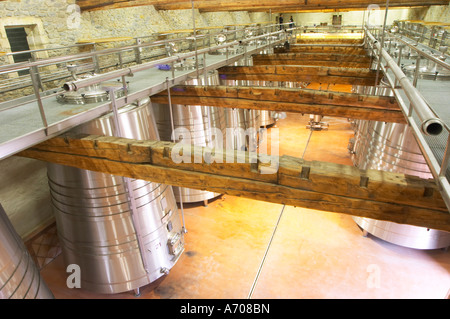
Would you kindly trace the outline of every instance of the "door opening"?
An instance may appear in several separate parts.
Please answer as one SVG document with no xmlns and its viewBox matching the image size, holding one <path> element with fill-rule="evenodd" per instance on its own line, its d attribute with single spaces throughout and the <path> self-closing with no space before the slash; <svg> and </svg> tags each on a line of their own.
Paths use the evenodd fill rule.
<svg viewBox="0 0 450 319">
<path fill-rule="evenodd" d="M 5 29 L 8 40 L 10 44 L 11 52 L 17 52 L 26 51 L 30 50 L 27 38 L 27 34 L 24 27 L 6 27 Z M 33 57 L 29 51 L 24 53 L 12 55 L 15 63 L 21 62 L 28 61 Z M 20 75 L 24 75 L 29 74 L 29 70 L 22 70 L 17 72 Z"/>
</svg>

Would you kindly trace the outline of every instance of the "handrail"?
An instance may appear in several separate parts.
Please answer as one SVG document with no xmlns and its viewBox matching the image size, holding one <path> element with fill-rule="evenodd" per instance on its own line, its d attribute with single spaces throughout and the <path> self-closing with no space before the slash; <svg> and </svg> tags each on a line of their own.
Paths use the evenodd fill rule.
<svg viewBox="0 0 450 319">
<path fill-rule="evenodd" d="M 381 45 L 370 32 L 366 27 L 366 34 L 368 37 L 380 51 L 383 58 L 385 59 L 388 66 L 390 68 L 401 85 L 411 104 L 414 110 L 421 120 L 421 129 L 424 134 L 431 135 L 438 135 L 442 133 L 445 125 L 442 120 L 438 118 L 434 112 L 429 106 L 420 93 L 412 84 L 397 64 Z"/>
<path fill-rule="evenodd" d="M 398 65 L 383 48 L 380 50 L 381 45 L 370 32 L 366 27 L 366 35 L 376 48 L 376 53 L 381 52 L 381 56 L 378 56 L 378 62 L 382 67 L 384 71 L 386 79 L 396 98 L 402 111 L 404 114 L 408 125 L 411 129 L 416 139 L 424 157 L 439 188 L 446 205 L 450 213 L 450 184 L 447 175 L 450 158 L 450 128 L 437 117 L 427 103 L 420 93 L 411 83 Z M 425 135 L 435 136 L 440 134 L 443 130 L 447 130 L 447 139 L 443 156 L 441 164 L 437 159 L 433 151 L 425 138 Z M 414 110 L 419 118 L 421 124 L 419 127 L 411 112 Z M 409 103 L 409 107 L 400 93 L 399 89 L 403 89 Z M 387 71 L 389 69 L 394 73 L 395 81 Z M 382 59 L 386 60 L 386 65 L 383 65 Z M 399 82 L 400 87 L 396 86 Z"/>
<path fill-rule="evenodd" d="M 193 36 L 180 38 L 160 40 L 144 43 L 131 45 L 122 47 L 105 49 L 97 51 L 86 52 L 73 55 L 43 59 L 37 61 L 27 62 L 22 62 L 6 65 L 0 66 L 0 73 L 15 72 L 22 70 L 27 69 L 34 67 L 39 67 L 62 62 L 69 61 L 77 59 L 83 59 L 100 55 L 104 55 L 116 53 L 138 49 L 166 44 L 172 42 L 192 40 Z M 199 34 L 194 37 L 194 41 L 209 36 L 204 34 Z M 237 32 L 242 32 L 242 30 L 232 30 L 225 32 L 231 34 Z M 278 25 L 271 25 L 269 26 L 260 27 L 262 28 L 274 27 Z M 145 38 L 143 37 L 139 37 L 134 39 Z M 261 35 L 266 37 L 267 35 Z M 45 48 L 40 50 L 46 50 Z"/>
<path fill-rule="evenodd" d="M 49 48 L 37 49 L 20 51 L 10 52 L 5 53 L 3 56 L 11 56 L 23 54 L 30 53 L 42 52 L 47 51 L 62 50 L 75 47 L 91 45 L 95 43 L 88 42 L 90 43 L 83 43 L 70 45 L 61 47 Z"/>
<path fill-rule="evenodd" d="M 203 54 L 204 61 L 206 61 L 206 53 L 224 49 L 226 49 L 226 59 L 218 63 L 213 61 L 213 67 L 247 56 L 248 52 L 245 44 L 253 41 L 255 45 L 251 52 L 255 52 L 276 44 L 281 41 L 285 41 L 287 35 L 284 31 L 268 32 L 265 27 L 257 36 L 250 37 L 224 43 L 224 44 L 207 47 L 199 50 L 190 48 L 188 52 L 153 60 L 151 62 L 143 63 L 137 59 L 132 61 L 139 63 L 130 67 L 122 68 L 121 52 L 125 50 L 131 50 L 145 46 L 153 46 L 175 41 L 173 39 L 160 41 L 142 45 L 136 45 L 94 52 L 82 53 L 75 55 L 53 58 L 33 62 L 23 63 L 7 68 L 2 69 L 10 71 L 24 68 L 24 66 L 28 66 L 30 74 L 34 95 L 29 95 L 25 97 L 27 99 L 17 99 L 6 102 L 0 104 L 2 108 L 0 112 L 21 106 L 31 101 L 37 103 L 38 109 L 42 122 L 42 129 L 32 133 L 33 138 L 41 139 L 45 136 L 49 136 L 58 132 L 63 126 L 58 125 L 54 126 L 47 122 L 47 118 L 42 99 L 43 95 L 47 98 L 58 93 L 54 89 L 41 92 L 41 80 L 37 72 L 38 66 L 49 65 L 56 63 L 78 60 L 92 56 L 111 53 L 119 53 L 120 69 L 101 74 L 93 75 L 93 77 L 85 80 L 78 80 L 66 83 L 65 88 L 69 90 L 74 90 L 94 84 L 103 82 L 107 79 L 118 79 L 120 76 L 125 87 L 125 76 L 132 75 L 137 72 L 149 69 L 156 65 L 177 62 L 195 56 L 197 68 L 197 76 L 199 76 L 199 61 L 197 60 L 200 54 Z M 118 103 L 127 103 L 128 96 L 132 99 L 136 99 L 141 98 L 142 94 L 151 95 L 162 88 L 163 84 L 169 85 L 170 77 L 166 77 L 166 82 L 152 85 L 143 94 L 143 91 L 133 92 Z M 172 63 L 172 86 L 192 72 L 176 75 L 174 66 Z M 180 41 L 190 41 L 199 39 L 201 37 L 189 37 L 184 39 L 176 39 Z M 243 50 L 229 52 L 229 48 L 233 46 L 238 46 Z M 205 63 L 202 67 L 205 74 L 210 67 Z M 81 118 L 85 120 L 90 119 L 90 115 L 82 115 Z M 74 124 L 71 118 L 66 124 L 70 125 Z M 97 115 L 99 110 L 95 110 L 92 114 Z M 107 104 L 101 106 L 101 109 L 107 108 Z M 266 39 L 261 43 L 258 39 Z M 59 89 L 59 94 L 65 89 Z M 16 143 L 17 139 L 9 142 Z M 22 144 L 25 141 L 19 138 Z M 6 150 L 9 155 L 11 150 Z M 165 49 L 167 55 L 170 53 Z M 24 147 L 21 143 L 19 147 Z"/>
<path fill-rule="evenodd" d="M 427 59 L 431 60 L 437 64 L 445 68 L 450 70 L 450 64 L 449 64 L 442 60 L 428 53 L 417 48 L 417 46 L 408 42 L 397 36 L 393 36 L 396 40 L 401 42 L 409 47 L 415 51 L 420 55 L 426 58 Z"/>
<path fill-rule="evenodd" d="M 425 23 L 417 23 L 420 21 L 396 20 L 397 24 L 399 33 L 405 35 L 406 37 L 413 36 L 417 37 L 419 42 L 427 41 L 429 47 L 435 49 L 436 45 L 448 45 L 449 41 L 449 36 L 448 38 L 449 31 L 445 30 L 445 26 L 435 22 Z"/>
<path fill-rule="evenodd" d="M 63 86 L 64 90 L 69 91 L 75 91 L 79 89 L 123 76 L 129 76 L 137 72 L 148 69 L 161 64 L 168 64 L 174 62 L 178 62 L 191 57 L 205 53 L 215 51 L 237 45 L 241 43 L 249 42 L 265 37 L 277 35 L 284 31 L 277 31 L 266 34 L 242 40 L 229 42 L 224 44 L 206 48 L 165 58 L 137 65 L 124 69 L 117 70 L 94 76 L 90 78 L 67 82 Z"/>
<path fill-rule="evenodd" d="M 123 68 L 94 76 L 84 80 L 78 80 L 64 83 L 63 89 L 68 90 L 74 90 L 111 79 L 122 77 L 122 81 L 125 81 L 124 77 L 131 75 L 137 72 L 151 68 L 157 65 L 178 62 L 191 57 L 201 54 L 205 55 L 206 53 L 223 49 L 227 49 L 227 60 L 228 58 L 228 48 L 234 46 L 264 38 L 269 38 L 269 46 L 270 44 L 270 37 L 281 34 L 283 31 L 264 33 L 264 34 L 236 41 L 227 42 L 223 44 L 189 52 L 151 61 L 146 63 L 141 63 L 127 68 Z M 18 63 L 11 65 L 0 67 L 0 73 L 6 73 L 26 69 L 30 69 L 31 82 L 37 102 L 39 106 L 39 111 L 43 120 L 44 128 L 48 127 L 44 110 L 41 104 L 41 96 L 39 88 L 40 77 L 36 71 L 39 66 L 45 66 L 63 62 L 74 61 L 82 59 L 115 53 L 119 53 L 144 47 L 153 47 L 176 41 L 190 41 L 200 39 L 199 36 L 185 38 L 161 40 L 153 42 L 117 48 L 107 49 L 99 51 L 88 52 L 67 56 L 50 58 L 37 61 L 33 61 Z M 14 107 L 10 105 L 1 111 Z M 22 104 L 18 103 L 17 107 Z"/>
<path fill-rule="evenodd" d="M 4 66 L 0 66 L 0 73 L 13 72 L 34 67 L 39 67 L 62 62 L 71 61 L 78 59 L 83 59 L 99 55 L 104 55 L 122 52 L 146 47 L 157 46 L 167 43 L 177 41 L 183 41 L 187 39 L 181 37 L 180 39 L 160 40 L 153 42 L 145 43 L 122 47 L 105 49 L 103 50 L 80 53 L 73 55 L 43 59 L 37 61 L 29 62 L 22 62 Z"/>
</svg>

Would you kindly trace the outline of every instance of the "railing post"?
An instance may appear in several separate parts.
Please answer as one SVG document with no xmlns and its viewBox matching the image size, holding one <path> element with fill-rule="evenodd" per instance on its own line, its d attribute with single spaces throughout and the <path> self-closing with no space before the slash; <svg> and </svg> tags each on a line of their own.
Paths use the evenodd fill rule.
<svg viewBox="0 0 450 319">
<path fill-rule="evenodd" d="M 169 80 L 170 79 L 166 78 L 167 89 L 169 106 L 168 105 L 169 109 L 171 128 L 171 140 L 174 144 L 176 142 L 175 138 L 175 134 L 174 119 L 172 105 L 171 95 L 170 91 Z M 183 233 L 187 233 L 186 224 L 185 225 L 184 211 L 183 204 L 181 187 L 178 187 L 180 196 L 179 197 L 181 213 L 182 221 L 182 231 Z M 205 85 L 207 81 L 205 74 Z"/>
<path fill-rule="evenodd" d="M 445 30 L 442 35 L 440 44 L 440 48 L 441 46 L 445 46 L 445 42 L 446 38 L 448 35 L 448 31 Z"/>
<path fill-rule="evenodd" d="M 138 64 L 142 64 L 141 52 L 141 48 L 139 47 L 137 47 L 134 49 L 135 53 L 136 63 Z M 136 45 L 141 45 L 142 42 L 140 38 L 137 38 L 136 41 Z"/>
<path fill-rule="evenodd" d="M 124 182 L 124 186 L 130 208 L 132 223 L 135 230 L 136 237 L 143 267 L 148 276 L 150 275 L 149 270 L 148 262 L 146 258 L 147 254 L 144 249 L 145 245 L 142 235 L 142 231 L 137 215 L 137 205 L 136 200 L 132 186 L 131 182 L 131 178 L 127 177 L 122 177 Z M 113 115 L 113 119 L 115 128 L 114 132 L 114 136 L 119 137 L 124 137 L 121 125 L 118 118 L 119 114 L 118 109 L 116 104 L 115 89 L 114 87 L 110 87 L 106 89 L 109 93 Z"/>
<path fill-rule="evenodd" d="M 40 114 L 41 118 L 43 124 L 45 129 L 44 130 L 46 135 L 48 135 L 48 123 L 45 115 L 45 111 L 43 106 L 42 101 L 40 96 L 39 87 L 37 76 L 37 75 L 32 67 L 29 70 L 32 82 L 34 93 L 36 97 Z"/>
<path fill-rule="evenodd" d="M 416 87 L 417 85 L 418 78 L 419 74 L 420 65 L 421 57 L 419 54 L 416 59 L 416 66 L 414 74 L 413 82 L 413 86 Z"/>
<path fill-rule="evenodd" d="M 39 88 L 43 91 L 44 91 L 43 83 L 41 77 L 39 73 L 39 69 L 38 66 L 33 65 L 30 69 L 32 69 L 35 77 L 35 79 L 37 83 Z M 37 60 L 35 52 L 31 52 L 31 57 L 30 62 L 36 62 Z"/>
<path fill-rule="evenodd" d="M 449 164 L 450 160 L 450 134 L 447 138 L 447 144 L 446 146 L 444 155 L 440 171 L 439 176 L 444 177 L 446 174 L 447 168 Z"/>
</svg>

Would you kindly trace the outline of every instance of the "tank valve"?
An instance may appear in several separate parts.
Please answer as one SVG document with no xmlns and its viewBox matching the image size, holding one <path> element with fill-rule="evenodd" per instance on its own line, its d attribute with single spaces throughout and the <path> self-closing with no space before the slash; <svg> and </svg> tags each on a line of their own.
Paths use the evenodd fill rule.
<svg viewBox="0 0 450 319">
<path fill-rule="evenodd" d="M 169 269 L 168 269 L 164 267 L 163 266 L 160 270 L 160 272 L 164 274 L 164 275 L 168 275 L 169 273 Z"/>
<path fill-rule="evenodd" d="M 315 130 L 328 130 L 329 125 L 328 124 L 328 123 L 322 121 L 323 116 L 310 114 L 310 120 L 308 124 L 306 125 L 306 129 Z"/>
<path fill-rule="evenodd" d="M 350 154 L 356 154 L 356 152 L 354 150 L 355 144 L 355 140 L 354 138 L 350 138 L 349 141 L 347 148 Z"/>
</svg>

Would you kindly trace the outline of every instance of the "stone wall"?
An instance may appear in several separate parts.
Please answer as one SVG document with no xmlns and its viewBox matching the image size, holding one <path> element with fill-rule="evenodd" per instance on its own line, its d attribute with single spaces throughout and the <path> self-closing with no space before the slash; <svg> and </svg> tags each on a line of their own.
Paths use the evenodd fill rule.
<svg viewBox="0 0 450 319">
<path fill-rule="evenodd" d="M 30 39 L 30 49 L 51 48 L 65 46 L 75 43 L 80 36 L 81 28 L 69 28 L 68 21 L 72 13 L 69 9 L 75 2 L 75 0 L 22 0 L 20 1 L 0 1 L 0 44 L 2 48 L 9 48 L 9 43 L 6 36 L 5 26 L 12 26 L 17 25 L 26 26 L 27 33 Z"/>
<path fill-rule="evenodd" d="M 192 10 L 188 9 L 183 10 L 164 10 L 160 11 L 160 15 L 164 18 L 164 31 L 193 29 Z M 208 27 L 209 25 L 203 16 L 197 9 L 194 10 L 195 24 L 195 28 L 201 28 Z"/>
<path fill-rule="evenodd" d="M 192 10 L 172 10 L 158 11 L 152 6 L 145 6 L 84 12 L 79 13 L 75 11 L 75 0 L 8 0 L 0 2 L 0 47 L 7 51 L 9 46 L 4 26 L 25 25 L 29 34 L 30 49 L 55 48 L 74 44 L 80 40 L 84 40 L 117 37 L 136 37 L 149 35 L 153 33 L 184 29 L 192 29 Z M 255 15 L 251 18 L 247 11 L 202 13 L 195 9 L 195 23 L 197 28 L 258 22 Z M 40 58 L 46 58 L 45 53 L 40 53 Z M 62 55 L 59 51 L 54 55 Z"/>
<path fill-rule="evenodd" d="M 434 22 L 435 21 L 447 23 L 450 23 L 450 4 L 446 6 L 432 6 L 426 10 L 421 18 L 421 20 Z"/>
<path fill-rule="evenodd" d="M 81 13 L 82 20 L 86 23 L 80 28 L 84 29 L 81 32 L 85 39 L 93 39 L 113 37 L 132 37 L 145 36 L 157 32 L 166 31 L 170 29 L 167 22 L 160 13 L 151 6 L 141 6 L 137 7 L 133 7 L 120 9 L 102 10 Z"/>
<path fill-rule="evenodd" d="M 230 25 L 235 24 L 235 20 L 230 12 L 206 12 L 202 14 L 205 20 L 208 24 L 210 26 L 228 25 Z"/>
<path fill-rule="evenodd" d="M 266 12 L 249 12 L 249 17 L 251 22 L 254 23 L 271 22 L 275 23 L 275 16 L 273 13 L 272 15 Z"/>
</svg>

